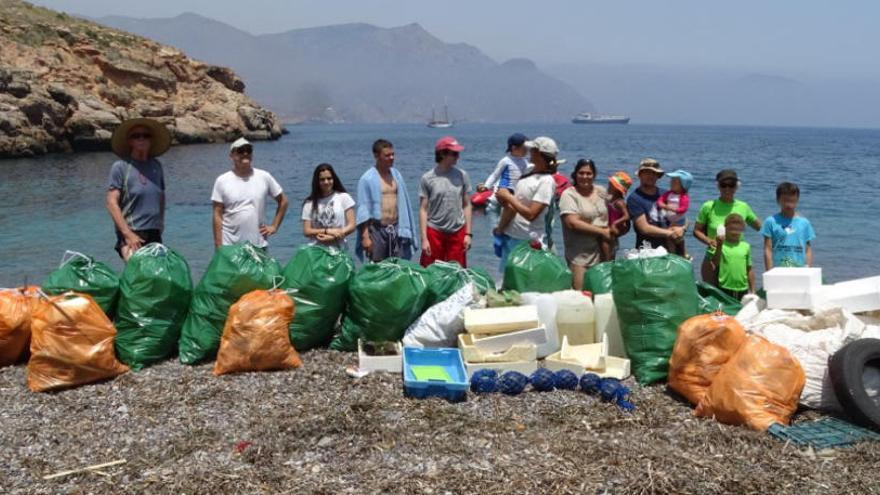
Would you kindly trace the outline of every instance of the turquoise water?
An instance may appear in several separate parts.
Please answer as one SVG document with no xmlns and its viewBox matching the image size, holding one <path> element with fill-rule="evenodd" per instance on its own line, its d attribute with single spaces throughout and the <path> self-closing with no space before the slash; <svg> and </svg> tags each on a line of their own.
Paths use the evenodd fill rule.
<svg viewBox="0 0 880 495">
<path fill-rule="evenodd" d="M 761 218 L 776 212 L 775 185 L 784 179 L 797 182 L 802 190 L 800 211 L 812 221 L 818 237 L 814 244 L 816 266 L 822 266 L 828 282 L 880 274 L 875 258 L 880 237 L 880 183 L 875 172 L 880 164 L 880 130 L 631 125 L 627 126 L 461 124 L 450 130 L 430 129 L 420 125 L 357 125 L 291 126 L 291 133 L 278 141 L 256 143 L 255 165 L 271 172 L 286 190 L 292 205 L 279 233 L 271 239 L 270 253 L 285 264 L 303 240 L 299 218 L 301 201 L 308 193 L 313 167 L 324 160 L 334 165 L 348 189 L 354 193 L 359 175 L 373 163 L 370 148 L 376 138 L 383 137 L 395 143 L 397 162 L 414 198 L 419 176 L 433 165 L 433 142 L 444 133 L 453 133 L 466 148 L 459 163 L 477 183 L 483 180 L 504 152 L 506 137 L 516 131 L 556 138 L 568 163 L 561 170 L 568 174 L 577 158 L 593 158 L 602 178 L 619 169 L 633 173 L 640 159 L 649 156 L 659 159 L 666 169 L 685 168 L 695 175 L 689 218 L 693 221 L 700 203 L 717 196 L 713 177 L 720 168 L 735 168 L 743 183 L 737 197 L 750 203 Z M 111 221 L 103 206 L 107 175 L 114 156 L 108 152 L 0 161 L 0 261 L 0 287 L 42 281 L 68 249 L 88 253 L 120 270 L 122 265 L 112 248 L 115 240 Z M 185 256 L 198 279 L 213 253 L 210 194 L 214 179 L 230 167 L 227 145 L 176 146 L 163 156 L 168 192 L 166 243 Z M 490 229 L 484 217 L 476 214 L 470 263 L 495 271 L 497 260 L 492 253 Z M 762 241 L 756 232 L 747 233 L 759 274 L 763 270 Z M 696 240 L 688 236 L 688 247 L 699 261 L 703 254 Z M 621 241 L 622 247 L 631 248 L 635 238 L 631 234 Z"/>
</svg>

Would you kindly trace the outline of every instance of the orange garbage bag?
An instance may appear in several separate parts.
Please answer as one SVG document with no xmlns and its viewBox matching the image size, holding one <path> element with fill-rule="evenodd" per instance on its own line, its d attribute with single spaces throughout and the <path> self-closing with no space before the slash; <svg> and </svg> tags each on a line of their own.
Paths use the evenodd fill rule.
<svg viewBox="0 0 880 495">
<path fill-rule="evenodd" d="M 117 360 L 114 353 L 115 327 L 91 296 L 75 293 L 66 293 L 40 300 L 33 313 L 31 325 L 32 337 L 30 349 L 31 355 L 28 365 L 28 386 L 32 391 L 39 392 L 71 387 L 106 379 L 127 372 L 129 368 Z"/>
<path fill-rule="evenodd" d="M 721 312 L 711 314 L 698 315 L 687 320 L 680 325 L 677 332 L 677 337 L 669 363 L 668 386 L 696 405 L 702 399 L 719 370 L 736 352 L 746 339 L 746 332 L 736 319 Z"/>
<path fill-rule="evenodd" d="M 299 355 L 290 342 L 288 328 L 294 314 L 294 301 L 284 290 L 254 290 L 244 295 L 231 307 L 225 324 L 213 373 L 219 375 L 234 372 L 276 370 L 296 368 L 302 365 Z"/>
<path fill-rule="evenodd" d="M 24 288 L 0 290 L 0 367 L 15 364 L 22 360 L 26 356 L 31 334 L 31 313 L 37 297 L 36 287 L 31 286 Z"/>
<path fill-rule="evenodd" d="M 805 382 L 805 375 L 799 362 L 783 347 L 772 343 L 760 336 L 751 335 L 734 355 L 719 371 L 705 395 L 695 410 L 695 416 L 712 417 L 723 423 L 738 425 L 745 424 L 758 431 L 764 431 L 773 423 L 788 424 L 797 407 Z"/>
</svg>

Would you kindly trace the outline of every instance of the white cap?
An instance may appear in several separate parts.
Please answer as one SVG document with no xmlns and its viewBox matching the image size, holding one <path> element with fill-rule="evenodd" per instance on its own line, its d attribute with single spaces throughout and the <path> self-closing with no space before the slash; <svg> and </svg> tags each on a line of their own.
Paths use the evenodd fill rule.
<svg viewBox="0 0 880 495">
<path fill-rule="evenodd" d="M 231 143 L 230 147 L 230 151 L 233 151 L 238 148 L 247 145 L 252 145 L 249 141 L 242 137 L 238 139 Z"/>
<path fill-rule="evenodd" d="M 551 155 L 555 157 L 559 151 L 557 144 L 553 139 L 545 136 L 541 136 L 529 141 L 524 142 L 527 148 L 533 148 L 542 153 Z"/>
</svg>

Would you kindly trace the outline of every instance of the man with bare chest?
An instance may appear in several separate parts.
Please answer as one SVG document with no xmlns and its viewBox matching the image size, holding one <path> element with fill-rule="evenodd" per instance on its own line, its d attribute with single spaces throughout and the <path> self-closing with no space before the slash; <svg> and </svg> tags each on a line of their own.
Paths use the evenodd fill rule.
<svg viewBox="0 0 880 495">
<path fill-rule="evenodd" d="M 414 233 L 415 224 L 411 209 L 409 197 L 403 177 L 393 166 L 394 160 L 394 147 L 388 140 L 378 139 L 372 147 L 376 165 L 362 175 L 358 183 L 357 216 L 358 234 L 356 253 L 360 258 L 377 262 L 389 257 L 411 258 L 413 250 L 418 250 L 418 240 Z"/>
</svg>

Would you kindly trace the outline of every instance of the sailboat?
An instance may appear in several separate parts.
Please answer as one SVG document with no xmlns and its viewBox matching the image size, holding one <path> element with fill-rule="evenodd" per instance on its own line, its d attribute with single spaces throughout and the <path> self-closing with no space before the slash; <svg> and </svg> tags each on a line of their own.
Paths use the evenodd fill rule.
<svg viewBox="0 0 880 495">
<path fill-rule="evenodd" d="M 449 128 L 453 126 L 453 123 L 449 120 L 448 113 L 448 106 L 444 104 L 444 118 L 441 120 L 437 120 L 435 115 L 435 111 L 432 107 L 432 115 L 431 119 L 427 124 L 428 127 L 433 128 Z"/>
</svg>

